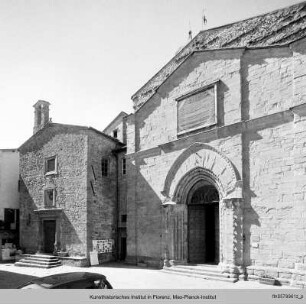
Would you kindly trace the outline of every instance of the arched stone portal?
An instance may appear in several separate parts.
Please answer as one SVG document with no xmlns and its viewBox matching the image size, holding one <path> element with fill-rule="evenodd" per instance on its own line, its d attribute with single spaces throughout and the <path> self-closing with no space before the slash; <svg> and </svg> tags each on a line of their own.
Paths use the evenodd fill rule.
<svg viewBox="0 0 306 304">
<path fill-rule="evenodd" d="M 212 252 L 210 257 L 202 256 L 201 263 L 218 263 L 220 268 L 224 271 L 230 272 L 233 277 L 237 277 L 243 273 L 243 239 L 242 184 L 238 172 L 228 158 L 209 145 L 201 143 L 195 143 L 185 150 L 174 162 L 167 175 L 162 193 L 165 198 L 163 203 L 164 209 L 164 229 L 163 233 L 164 247 L 164 257 L 166 265 L 195 262 L 198 258 L 193 261 L 193 253 L 190 252 L 192 244 L 190 228 L 190 223 L 193 219 L 189 217 L 193 212 L 190 206 L 196 192 L 201 188 L 204 196 L 209 187 L 217 192 L 218 200 L 218 211 L 209 211 L 204 207 L 200 207 L 203 223 L 207 213 L 215 212 L 218 214 L 217 225 L 210 234 L 219 232 L 211 244 L 205 243 L 205 232 L 204 236 L 200 234 L 197 246 L 202 242 L 203 247 L 214 246 L 218 243 L 218 247 L 213 254 Z M 195 227 L 196 229 L 205 231 L 205 225 L 201 228 Z M 205 203 L 213 205 L 213 201 Z"/>
</svg>

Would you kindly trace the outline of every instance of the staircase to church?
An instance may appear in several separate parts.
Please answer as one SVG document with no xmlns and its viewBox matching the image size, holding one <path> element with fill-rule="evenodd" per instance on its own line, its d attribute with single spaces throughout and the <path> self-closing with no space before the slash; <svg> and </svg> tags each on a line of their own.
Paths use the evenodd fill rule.
<svg viewBox="0 0 306 304">
<path fill-rule="evenodd" d="M 62 265 L 60 260 L 55 256 L 49 255 L 40 254 L 36 254 L 34 255 L 28 255 L 23 258 L 19 261 L 15 263 L 15 266 L 29 267 L 44 268 L 52 268 L 57 267 Z"/>
<path fill-rule="evenodd" d="M 162 271 L 168 273 L 181 275 L 200 278 L 210 280 L 222 281 L 234 283 L 239 280 L 236 278 L 231 278 L 229 273 L 224 273 L 216 266 L 218 265 L 208 265 L 204 264 L 206 265 L 177 265 L 169 267 L 164 267 Z"/>
</svg>

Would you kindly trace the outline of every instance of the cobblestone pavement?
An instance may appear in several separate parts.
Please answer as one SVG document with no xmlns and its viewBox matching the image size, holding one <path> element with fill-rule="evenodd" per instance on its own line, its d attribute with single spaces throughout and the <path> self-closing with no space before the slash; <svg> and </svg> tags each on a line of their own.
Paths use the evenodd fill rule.
<svg viewBox="0 0 306 304">
<path fill-rule="evenodd" d="M 105 264 L 100 266 L 84 267 L 61 266 L 50 269 L 44 269 L 28 267 L 18 267 L 11 263 L 0 264 L 0 277 L 5 277 L 6 282 L 19 282 L 16 286 L 9 287 L 5 286 L 0 288 L 14 288 L 31 278 L 28 276 L 40 277 L 59 273 L 81 271 L 95 272 L 104 274 L 116 290 L 117 289 L 276 289 L 293 288 L 288 286 L 273 286 L 261 284 L 253 281 L 241 281 L 234 283 L 215 281 L 166 273 L 160 270 L 139 267 L 116 263 Z M 20 279 L 14 281 L 14 275 L 16 278 L 19 274 Z"/>
</svg>

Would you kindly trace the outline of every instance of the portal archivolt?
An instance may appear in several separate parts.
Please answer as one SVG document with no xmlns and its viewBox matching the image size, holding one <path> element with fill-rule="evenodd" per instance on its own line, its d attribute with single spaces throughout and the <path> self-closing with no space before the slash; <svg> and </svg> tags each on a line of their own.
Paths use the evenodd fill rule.
<svg viewBox="0 0 306 304">
<path fill-rule="evenodd" d="M 209 145 L 202 143 L 195 143 L 185 150 L 175 161 L 171 167 L 167 175 L 162 193 L 165 197 L 166 200 L 170 200 L 177 203 L 180 203 L 186 190 L 194 184 L 197 180 L 208 179 L 211 183 L 215 185 L 218 190 L 220 195 L 223 199 L 230 198 L 242 198 L 242 183 L 240 179 L 239 174 L 229 159 L 224 155 Z"/>
<path fill-rule="evenodd" d="M 163 234 L 165 247 L 165 262 L 170 263 L 206 263 L 219 264 L 222 268 L 239 275 L 242 263 L 243 251 L 243 238 L 242 188 L 242 182 L 236 169 L 227 157 L 209 145 L 201 143 L 195 143 L 184 151 L 174 162 L 167 175 L 162 193 L 164 197 L 163 205 L 167 208 L 164 209 L 165 229 Z"/>
</svg>

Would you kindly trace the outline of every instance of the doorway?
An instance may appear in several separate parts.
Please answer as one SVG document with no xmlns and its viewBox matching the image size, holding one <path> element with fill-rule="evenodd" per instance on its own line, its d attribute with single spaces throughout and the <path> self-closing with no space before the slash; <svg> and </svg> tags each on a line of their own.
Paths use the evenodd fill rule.
<svg viewBox="0 0 306 304">
<path fill-rule="evenodd" d="M 126 250 L 127 252 L 126 248 L 127 244 L 126 241 L 126 237 L 121 237 L 120 242 L 120 257 L 119 257 L 121 261 L 124 261 L 126 257 Z"/>
<path fill-rule="evenodd" d="M 196 264 L 219 264 L 219 197 L 217 189 L 213 185 L 200 181 L 190 191 L 188 199 L 188 262 Z"/>
<path fill-rule="evenodd" d="M 44 242 L 44 252 L 47 253 L 52 253 L 53 255 L 55 239 L 56 227 L 56 221 L 54 220 L 44 220 L 43 223 Z"/>
</svg>

